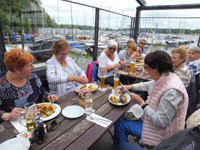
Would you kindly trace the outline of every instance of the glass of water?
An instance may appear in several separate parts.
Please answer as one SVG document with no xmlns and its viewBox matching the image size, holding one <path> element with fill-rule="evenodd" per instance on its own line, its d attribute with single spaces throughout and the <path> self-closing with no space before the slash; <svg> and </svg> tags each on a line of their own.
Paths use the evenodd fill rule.
<svg viewBox="0 0 200 150">
<path fill-rule="evenodd" d="M 85 112 L 88 116 L 89 115 L 93 112 L 94 112 L 93 105 L 93 99 L 89 98 L 86 98 L 85 101 Z"/>
</svg>

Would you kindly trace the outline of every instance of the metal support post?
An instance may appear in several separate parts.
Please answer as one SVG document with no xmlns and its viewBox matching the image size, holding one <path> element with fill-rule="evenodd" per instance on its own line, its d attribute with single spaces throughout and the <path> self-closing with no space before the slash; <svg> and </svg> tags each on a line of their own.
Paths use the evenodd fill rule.
<svg viewBox="0 0 200 150">
<path fill-rule="evenodd" d="M 98 48 L 98 40 L 99 26 L 99 8 L 94 8 L 96 9 L 95 18 L 95 29 L 94 38 L 95 36 L 94 42 L 93 57 L 93 61 L 96 61 L 97 60 Z"/>
<path fill-rule="evenodd" d="M 137 43 L 138 35 L 139 28 L 140 20 L 141 11 L 140 7 L 137 7 L 136 14 L 135 25 L 134 38 L 136 43 Z"/>
<path fill-rule="evenodd" d="M 3 63 L 4 58 L 4 54 L 6 51 L 4 41 L 4 37 L 3 39 L 4 35 L 3 37 L 3 31 L 1 21 L 0 24 L 0 72 L 2 72 L 6 70 L 6 68 L 4 62 Z"/>
</svg>

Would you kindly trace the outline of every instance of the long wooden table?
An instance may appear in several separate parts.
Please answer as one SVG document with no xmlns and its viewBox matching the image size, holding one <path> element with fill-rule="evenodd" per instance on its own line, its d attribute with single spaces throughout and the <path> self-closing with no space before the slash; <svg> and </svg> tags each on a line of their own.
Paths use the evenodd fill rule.
<svg viewBox="0 0 200 150">
<path fill-rule="evenodd" d="M 108 101 L 108 97 L 112 90 L 107 90 L 103 92 L 98 90 L 94 92 L 93 96 L 95 113 L 99 115 L 103 116 L 113 121 L 106 129 L 100 126 L 85 119 L 87 115 L 83 115 L 82 117 L 74 119 L 70 119 L 66 118 L 60 113 L 58 117 L 54 118 L 57 122 L 61 122 L 61 125 L 57 129 L 53 131 L 48 133 L 48 139 L 44 144 L 40 145 L 36 144 L 32 144 L 30 149 L 37 150 L 64 150 L 62 149 L 69 150 L 86 150 L 96 142 L 114 123 L 132 106 L 133 102 L 132 100 L 129 104 L 120 107 L 112 105 Z M 3 122 L 0 126 L 0 143 L 10 138 L 15 137 L 18 133 L 16 129 L 12 125 L 10 122 Z M 77 93 L 73 92 L 60 98 L 57 103 L 61 106 L 62 109 L 70 105 L 78 105 L 78 101 L 72 101 L 73 98 L 77 97 Z"/>
<path fill-rule="evenodd" d="M 125 67 L 118 71 L 118 72 L 120 75 L 121 76 L 129 77 L 142 80 L 147 81 L 152 80 L 150 76 L 146 71 L 142 70 L 137 70 L 136 67 L 133 74 L 130 73 L 130 67 Z"/>
</svg>

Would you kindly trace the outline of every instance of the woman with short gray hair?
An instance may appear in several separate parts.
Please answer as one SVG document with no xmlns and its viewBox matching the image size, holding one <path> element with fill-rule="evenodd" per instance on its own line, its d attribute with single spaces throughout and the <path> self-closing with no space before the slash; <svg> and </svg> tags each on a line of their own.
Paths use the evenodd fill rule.
<svg viewBox="0 0 200 150">
<path fill-rule="evenodd" d="M 107 72 L 106 77 L 105 84 L 110 84 L 108 85 L 113 86 L 114 82 L 113 77 L 114 73 L 116 73 L 120 67 L 120 66 L 124 66 L 125 64 L 125 62 L 124 61 L 120 61 L 119 57 L 116 50 L 117 50 L 118 46 L 117 42 L 114 40 L 110 40 L 107 46 L 107 49 L 105 50 L 101 53 L 98 62 L 99 60 L 99 68 L 101 68 L 105 67 Z"/>
</svg>

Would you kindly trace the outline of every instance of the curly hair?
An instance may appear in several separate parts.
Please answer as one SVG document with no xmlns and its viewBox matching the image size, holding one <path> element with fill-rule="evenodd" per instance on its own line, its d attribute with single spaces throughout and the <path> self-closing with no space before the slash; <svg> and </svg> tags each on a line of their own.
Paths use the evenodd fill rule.
<svg viewBox="0 0 200 150">
<path fill-rule="evenodd" d="M 184 46 L 180 46 L 180 47 L 173 49 L 171 53 L 174 54 L 174 53 L 178 53 L 180 56 L 180 58 L 184 60 L 184 62 L 187 60 L 188 52 L 186 47 Z"/>
<path fill-rule="evenodd" d="M 60 39 L 56 41 L 51 48 L 52 53 L 56 55 L 56 54 L 60 53 L 58 52 L 66 48 L 69 50 L 69 46 L 68 42 L 64 39 Z"/>
<path fill-rule="evenodd" d="M 159 51 L 155 51 L 147 54 L 144 61 L 145 63 L 146 64 L 150 66 L 150 68 L 155 69 L 157 69 L 159 73 L 160 74 L 168 72 L 174 72 L 173 69 L 173 67 L 170 55 L 167 53 L 163 51 L 157 50 Z"/>
<path fill-rule="evenodd" d="M 34 57 L 28 52 L 25 51 L 21 49 L 13 49 L 10 51 L 8 51 L 4 53 L 5 59 L 4 57 L 4 62 L 6 66 L 9 71 L 14 72 L 16 70 L 20 70 L 27 64 L 34 61 Z"/>
</svg>

